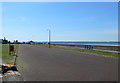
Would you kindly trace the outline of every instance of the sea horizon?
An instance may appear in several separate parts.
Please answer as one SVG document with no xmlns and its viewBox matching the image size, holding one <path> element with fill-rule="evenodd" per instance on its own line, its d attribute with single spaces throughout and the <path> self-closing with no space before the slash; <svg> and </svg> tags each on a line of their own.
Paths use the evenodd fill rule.
<svg viewBox="0 0 120 83">
<path fill-rule="evenodd" d="M 114 41 L 51 41 L 51 44 L 65 44 L 78 45 L 96 45 L 109 46 L 120 46 L 120 42 Z M 34 42 L 37 43 L 49 43 L 45 41 L 46 42 Z"/>
</svg>

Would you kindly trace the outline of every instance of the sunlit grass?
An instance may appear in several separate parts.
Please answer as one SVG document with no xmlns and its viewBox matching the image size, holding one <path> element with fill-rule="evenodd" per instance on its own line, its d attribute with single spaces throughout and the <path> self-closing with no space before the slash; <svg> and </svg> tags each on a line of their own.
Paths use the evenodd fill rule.
<svg viewBox="0 0 120 83">
<path fill-rule="evenodd" d="M 116 57 L 120 57 L 118 53 L 106 52 L 106 51 L 92 50 L 83 49 L 71 48 L 66 46 L 66 47 L 55 46 L 51 45 L 51 47 L 58 48 L 66 50 L 70 50 L 83 52 L 90 53 L 98 54 L 103 55 L 111 56 Z M 46 44 L 39 44 L 40 46 L 44 46 L 48 47 L 48 45 Z"/>
<path fill-rule="evenodd" d="M 18 44 L 12 44 L 10 45 L 14 45 L 15 50 L 13 51 L 15 52 L 10 52 L 9 49 L 9 44 L 2 44 L 2 51 L 1 58 L 8 64 L 13 64 L 14 62 L 14 56 L 13 56 L 16 52 L 17 54 Z"/>
</svg>

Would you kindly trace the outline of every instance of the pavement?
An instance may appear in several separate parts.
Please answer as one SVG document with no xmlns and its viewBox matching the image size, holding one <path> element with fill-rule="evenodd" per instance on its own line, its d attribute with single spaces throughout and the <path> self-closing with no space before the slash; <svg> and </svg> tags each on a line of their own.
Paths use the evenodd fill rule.
<svg viewBox="0 0 120 83">
<path fill-rule="evenodd" d="M 18 59 L 19 63 L 21 66 L 19 66 L 19 71 L 22 75 L 24 79 L 24 80 L 29 81 L 118 81 L 118 59 L 113 57 L 109 57 L 100 55 L 94 54 L 83 53 L 78 51 L 73 51 L 56 48 L 51 48 L 34 45 L 26 45 L 22 44 L 24 45 L 19 45 L 18 55 Z"/>
<path fill-rule="evenodd" d="M 101 51 L 114 53 L 120 53 L 119 51 L 110 50 L 106 50 L 96 49 L 91 49 L 94 50 Z M 81 47 L 77 47 L 65 46 L 61 46 L 57 45 L 60 47 L 72 48 L 81 49 L 86 49 Z"/>
</svg>

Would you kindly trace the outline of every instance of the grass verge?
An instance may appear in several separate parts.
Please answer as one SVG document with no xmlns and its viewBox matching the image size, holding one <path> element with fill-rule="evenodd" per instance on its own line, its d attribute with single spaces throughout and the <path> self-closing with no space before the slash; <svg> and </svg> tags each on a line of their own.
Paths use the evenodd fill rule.
<svg viewBox="0 0 120 83">
<path fill-rule="evenodd" d="M 11 52 L 9 55 L 9 44 L 2 44 L 2 56 L 1 57 L 4 62 L 8 64 L 14 64 L 14 62 L 15 56 L 13 56 L 16 52 L 17 54 L 18 44 L 12 44 L 10 45 L 14 45 L 14 52 Z"/>
<path fill-rule="evenodd" d="M 51 47 L 58 48 L 66 50 L 70 50 L 83 52 L 90 53 L 98 54 L 103 55 L 111 56 L 116 57 L 120 57 L 118 53 L 106 52 L 105 51 L 93 50 L 81 49 L 74 48 L 66 47 L 55 46 L 51 45 Z M 42 45 L 42 44 L 39 46 L 44 46 L 48 47 L 48 45 Z"/>
<path fill-rule="evenodd" d="M 1 57 L 3 58 L 2 59 L 6 62 L 4 63 L 10 64 L 14 64 L 14 56 L 9 55 L 11 56 L 5 55 Z"/>
</svg>

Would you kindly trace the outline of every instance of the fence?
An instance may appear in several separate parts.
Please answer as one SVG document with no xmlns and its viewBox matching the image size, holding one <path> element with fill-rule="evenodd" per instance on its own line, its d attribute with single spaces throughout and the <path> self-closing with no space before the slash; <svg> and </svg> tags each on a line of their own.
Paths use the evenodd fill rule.
<svg viewBox="0 0 120 83">
<path fill-rule="evenodd" d="M 120 48 L 119 50 L 120 46 L 107 46 L 95 45 L 75 45 L 63 44 L 53 44 L 51 45 L 60 46 L 64 46 L 73 47 L 77 47 L 85 49 L 90 49 L 91 50 L 96 49 L 105 50 L 118 51 L 120 50 Z"/>
</svg>

